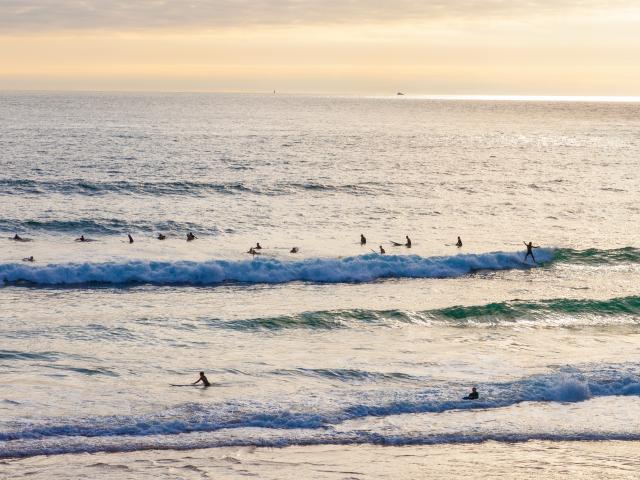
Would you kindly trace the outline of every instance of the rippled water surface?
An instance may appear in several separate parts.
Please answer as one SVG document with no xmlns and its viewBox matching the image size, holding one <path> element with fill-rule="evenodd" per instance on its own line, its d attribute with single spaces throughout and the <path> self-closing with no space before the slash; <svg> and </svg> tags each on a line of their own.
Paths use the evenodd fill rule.
<svg viewBox="0 0 640 480">
<path fill-rule="evenodd" d="M 640 104 L 449 101 L 419 99 L 167 94 L 1 94 L 0 105 L 0 275 L 0 465 L 16 479 L 26 474 L 65 478 L 67 461 L 79 477 L 147 478 L 257 474 L 269 478 L 300 474 L 316 478 L 363 478 L 403 471 L 405 478 L 446 478 L 446 472 L 472 473 L 473 462 L 455 464 L 458 459 L 482 456 L 484 472 L 495 475 L 532 474 L 535 463 L 546 462 L 550 472 L 598 477 L 604 469 L 624 479 L 637 467 L 634 450 L 640 438 L 640 366 L 640 282 L 639 207 Z M 203 369 L 213 384 L 211 388 L 189 387 Z M 524 258 L 524 240 L 536 243 L 536 262 Z M 479 401 L 461 400 L 473 385 L 481 392 Z M 408 461 L 434 454 L 440 462 Z M 245 253 L 259 241 L 260 256 Z M 189 230 L 198 239 L 186 242 Z M 83 235 L 92 242 L 73 241 Z"/>
</svg>

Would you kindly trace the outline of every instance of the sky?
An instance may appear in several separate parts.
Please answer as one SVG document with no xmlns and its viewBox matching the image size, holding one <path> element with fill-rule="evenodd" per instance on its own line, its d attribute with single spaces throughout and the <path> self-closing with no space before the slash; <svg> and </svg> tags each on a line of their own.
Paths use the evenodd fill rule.
<svg viewBox="0 0 640 480">
<path fill-rule="evenodd" d="M 446 95 L 583 95 L 640 96 L 640 0 L 179 0 L 0 0 L 0 89 L 167 91 L 278 92 L 379 95 L 396 93 Z"/>
</svg>

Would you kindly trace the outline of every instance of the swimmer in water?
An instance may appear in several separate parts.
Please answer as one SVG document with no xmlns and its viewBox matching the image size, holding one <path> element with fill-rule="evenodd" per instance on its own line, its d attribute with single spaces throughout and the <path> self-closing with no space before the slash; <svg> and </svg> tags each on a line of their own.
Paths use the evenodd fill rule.
<svg viewBox="0 0 640 480">
<path fill-rule="evenodd" d="M 471 392 L 465 397 L 463 397 L 463 400 L 475 400 L 479 399 L 479 394 L 476 387 L 473 387 Z"/>
<path fill-rule="evenodd" d="M 524 258 L 525 263 L 529 255 L 532 259 L 534 263 L 537 263 L 534 256 L 533 251 L 533 249 L 537 248 L 541 248 L 538 246 L 534 246 L 531 241 L 529 243 L 523 242 L 527 249 L 527 251 Z"/>
<path fill-rule="evenodd" d="M 203 371 L 199 372 L 199 378 L 197 381 L 193 383 L 193 385 L 197 385 L 201 381 L 204 387 L 208 387 L 211 385 L 204 373 Z"/>
<path fill-rule="evenodd" d="M 298 247 L 293 247 L 290 251 L 290 253 L 294 254 L 299 252 L 299 251 Z"/>
<path fill-rule="evenodd" d="M 30 257 L 23 258 L 22 261 L 27 262 L 34 262 L 34 257 L 32 256 L 28 256 Z"/>
<path fill-rule="evenodd" d="M 461 248 L 463 244 L 462 243 L 461 237 L 459 236 L 458 235 L 457 240 L 456 247 Z"/>
<path fill-rule="evenodd" d="M 129 233 L 128 235 L 129 243 L 132 244 L 130 243 L 134 243 L 134 241 L 131 235 Z"/>
<path fill-rule="evenodd" d="M 187 236 L 186 238 L 188 242 L 192 241 L 198 238 L 191 232 L 188 232 Z"/>
<path fill-rule="evenodd" d="M 383 249 L 382 245 L 379 246 L 380 252 L 380 254 L 385 254 L 386 252 L 384 248 Z"/>
<path fill-rule="evenodd" d="M 165 240 L 166 238 L 165 234 L 159 233 L 157 237 L 158 240 Z"/>
</svg>

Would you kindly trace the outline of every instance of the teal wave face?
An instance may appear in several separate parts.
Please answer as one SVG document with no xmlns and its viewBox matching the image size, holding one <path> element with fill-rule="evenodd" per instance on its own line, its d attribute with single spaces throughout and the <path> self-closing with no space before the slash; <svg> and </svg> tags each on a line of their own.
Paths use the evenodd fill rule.
<svg viewBox="0 0 640 480">
<path fill-rule="evenodd" d="M 565 249 L 560 248 L 555 250 L 554 263 L 578 264 L 587 265 L 619 264 L 630 263 L 640 263 L 640 249 L 633 247 L 626 247 L 615 249 L 587 249 L 583 250 Z"/>
<path fill-rule="evenodd" d="M 306 312 L 302 314 L 228 321 L 217 320 L 212 323 L 219 328 L 250 331 L 257 330 L 275 330 L 300 329 L 321 330 L 347 328 L 354 328 L 358 326 L 385 326 L 389 327 L 401 324 L 447 325 L 460 326 L 475 324 L 500 325 L 521 321 L 529 321 L 542 326 L 551 325 L 589 325 L 606 323 L 614 319 L 624 320 L 624 323 L 640 323 L 640 296 L 631 296 L 604 300 L 572 299 L 565 298 L 535 301 L 512 301 L 473 306 L 456 306 L 439 309 L 416 312 L 396 310 L 347 310 Z"/>
</svg>

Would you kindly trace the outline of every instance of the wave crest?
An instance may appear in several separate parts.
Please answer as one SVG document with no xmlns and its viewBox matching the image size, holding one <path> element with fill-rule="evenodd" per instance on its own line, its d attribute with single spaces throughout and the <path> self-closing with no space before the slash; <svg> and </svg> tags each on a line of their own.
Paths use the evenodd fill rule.
<svg viewBox="0 0 640 480">
<path fill-rule="evenodd" d="M 415 255 L 381 255 L 373 254 L 335 259 L 317 258 L 294 261 L 261 258 L 249 260 L 214 260 L 202 262 L 184 261 L 169 262 L 155 261 L 131 261 L 123 262 L 50 264 L 45 266 L 16 264 L 0 264 L 0 277 L 7 283 L 24 283 L 38 285 L 133 284 L 137 283 L 161 285 L 213 285 L 225 282 L 256 283 L 284 283 L 298 281 L 325 283 L 352 282 L 367 282 L 389 278 L 446 278 L 457 277 L 481 270 L 493 271 L 532 267 L 523 261 L 521 252 L 495 252 L 482 254 L 469 254 L 440 257 L 423 257 Z M 553 257 L 552 250 L 542 250 L 539 254 L 540 261 L 550 261 Z"/>
</svg>

